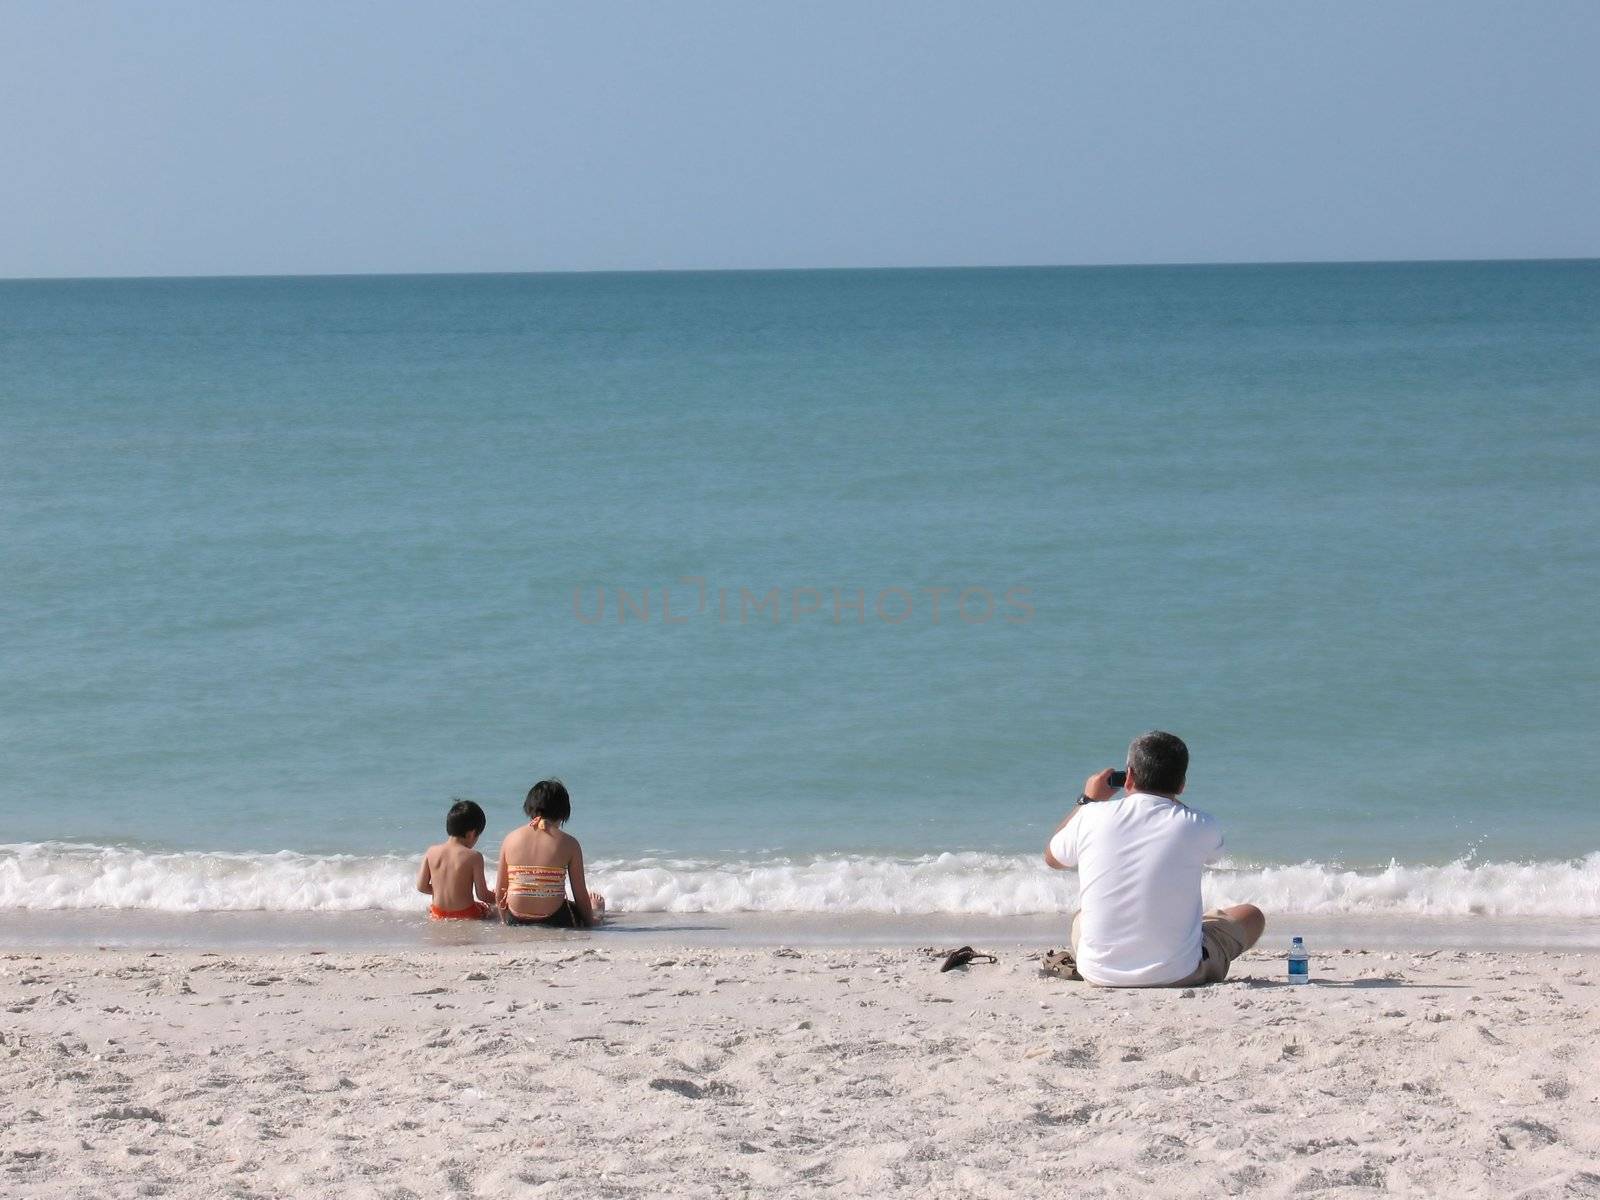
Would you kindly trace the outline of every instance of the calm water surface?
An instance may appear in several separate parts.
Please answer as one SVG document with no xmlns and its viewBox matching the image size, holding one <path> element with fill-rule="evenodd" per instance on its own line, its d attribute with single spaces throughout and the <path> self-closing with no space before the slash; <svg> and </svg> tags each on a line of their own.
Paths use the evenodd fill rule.
<svg viewBox="0 0 1600 1200">
<path fill-rule="evenodd" d="M 533 779 L 562 775 L 590 852 L 623 863 L 647 856 L 758 864 L 790 858 L 1032 852 L 1089 770 L 1119 761 L 1129 735 L 1153 725 L 1179 731 L 1194 749 L 1189 798 L 1225 820 L 1236 861 L 1357 865 L 1570 859 L 1596 850 L 1599 548 L 1600 262 L 1396 265 L 38 282 L 0 282 L 0 842 L 68 841 L 159 850 L 407 854 L 435 837 L 450 796 L 473 796 L 490 808 L 492 846 Z"/>
</svg>

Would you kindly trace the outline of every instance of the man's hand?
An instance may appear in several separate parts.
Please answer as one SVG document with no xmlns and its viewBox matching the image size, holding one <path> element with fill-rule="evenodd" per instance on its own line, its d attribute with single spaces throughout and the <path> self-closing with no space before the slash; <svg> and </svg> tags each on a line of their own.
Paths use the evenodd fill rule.
<svg viewBox="0 0 1600 1200">
<path fill-rule="evenodd" d="M 1110 800 L 1118 790 L 1110 784 L 1110 778 L 1115 769 L 1107 768 L 1089 777 L 1085 782 L 1082 794 L 1092 801 Z"/>
</svg>

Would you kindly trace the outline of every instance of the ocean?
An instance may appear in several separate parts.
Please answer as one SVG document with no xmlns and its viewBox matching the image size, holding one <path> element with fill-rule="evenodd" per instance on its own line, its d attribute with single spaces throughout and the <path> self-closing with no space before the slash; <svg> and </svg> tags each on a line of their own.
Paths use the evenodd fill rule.
<svg viewBox="0 0 1600 1200">
<path fill-rule="evenodd" d="M 1043 870 L 1038 851 L 1090 772 L 1117 763 L 1140 730 L 1177 731 L 1193 752 L 1187 800 L 1223 821 L 1230 855 L 1206 883 L 1210 897 L 1316 914 L 1600 917 L 1599 708 L 1600 261 L 1396 264 L 0 282 L 0 909 L 415 911 L 412 870 L 455 796 L 484 804 L 490 856 L 535 779 L 564 778 L 595 882 L 630 912 L 1022 915 L 1071 906 L 1072 880 Z"/>
</svg>

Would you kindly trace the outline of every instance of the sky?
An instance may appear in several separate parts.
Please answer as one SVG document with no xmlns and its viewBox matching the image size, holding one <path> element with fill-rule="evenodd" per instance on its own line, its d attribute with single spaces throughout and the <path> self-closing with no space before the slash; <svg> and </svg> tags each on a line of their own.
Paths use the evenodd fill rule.
<svg viewBox="0 0 1600 1200">
<path fill-rule="evenodd" d="M 1600 256 L 1600 5 L 1591 0 L 1342 0 L 1338 3 L 1055 0 L 1051 3 L 732 2 L 546 3 L 541 0 L 89 3 L 84 0 L 0 0 L 0 277 L 757 268 Z"/>
</svg>

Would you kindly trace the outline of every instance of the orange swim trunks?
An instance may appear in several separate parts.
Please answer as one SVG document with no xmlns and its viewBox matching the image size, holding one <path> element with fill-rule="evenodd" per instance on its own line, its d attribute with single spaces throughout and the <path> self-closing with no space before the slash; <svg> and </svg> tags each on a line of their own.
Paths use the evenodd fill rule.
<svg viewBox="0 0 1600 1200">
<path fill-rule="evenodd" d="M 436 906 L 430 906 L 430 918 L 436 920 L 476 920 L 485 919 L 490 916 L 490 910 L 488 906 L 480 902 L 474 902 L 471 906 L 457 910 L 443 910 Z"/>
</svg>

